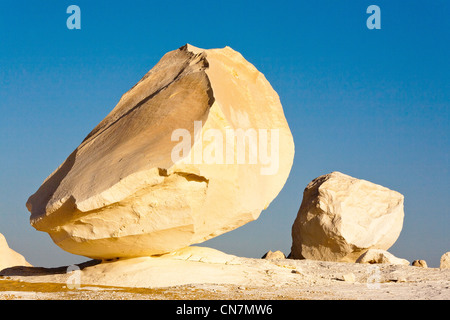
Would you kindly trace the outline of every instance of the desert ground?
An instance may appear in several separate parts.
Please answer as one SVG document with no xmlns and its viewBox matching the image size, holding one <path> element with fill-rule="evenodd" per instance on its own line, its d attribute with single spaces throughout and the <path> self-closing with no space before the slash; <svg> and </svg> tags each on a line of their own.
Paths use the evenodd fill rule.
<svg viewBox="0 0 450 320">
<path fill-rule="evenodd" d="M 183 252 L 169 257 L 143 258 L 103 262 L 93 260 L 79 265 L 78 283 L 74 279 L 75 271 L 67 272 L 68 267 L 50 268 L 26 267 L 14 267 L 5 269 L 0 272 L 0 299 L 53 300 L 446 300 L 450 299 L 450 269 L 445 269 L 386 264 L 366 264 L 284 259 L 269 260 L 237 257 L 221 253 L 212 249 L 198 248 L 196 252 Z M 205 251 L 209 257 L 205 259 Z"/>
</svg>

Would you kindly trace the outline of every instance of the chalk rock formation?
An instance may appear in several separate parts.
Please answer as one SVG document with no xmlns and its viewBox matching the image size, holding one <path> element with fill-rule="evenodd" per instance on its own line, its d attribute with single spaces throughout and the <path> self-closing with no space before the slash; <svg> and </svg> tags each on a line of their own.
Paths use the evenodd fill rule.
<svg viewBox="0 0 450 320">
<path fill-rule="evenodd" d="M 314 179 L 304 190 L 302 203 L 292 228 L 292 236 L 293 240 L 290 257 L 294 259 L 309 259 L 331 261 L 354 262 L 362 253 L 371 248 L 382 249 L 386 250 L 394 244 L 402 229 L 404 215 L 403 208 L 403 197 L 400 193 L 367 181 L 354 178 L 338 172 L 334 172 Z"/>
<path fill-rule="evenodd" d="M 278 250 L 273 252 L 270 250 L 260 258 L 270 260 L 275 260 L 286 259 L 286 257 L 283 252 L 282 252 Z"/>
<path fill-rule="evenodd" d="M 339 280 L 348 282 L 352 283 L 356 282 L 356 277 L 354 273 L 349 273 L 342 275 L 342 276 Z"/>
<path fill-rule="evenodd" d="M 412 266 L 414 266 L 424 268 L 428 268 L 427 264 L 425 260 L 419 259 L 420 260 L 415 260 L 412 262 Z"/>
<path fill-rule="evenodd" d="M 16 266 L 31 266 L 22 255 L 18 253 L 9 247 L 7 242 L 4 236 L 0 233 L 0 270 L 11 267 Z"/>
<path fill-rule="evenodd" d="M 450 269 L 450 252 L 447 252 L 441 256 L 440 263 L 440 269 Z"/>
<path fill-rule="evenodd" d="M 378 249 L 369 249 L 359 257 L 356 261 L 357 263 L 380 264 L 389 264 L 404 265 L 408 265 L 410 264 L 408 260 L 395 257 L 395 256 L 388 252 L 384 250 Z"/>
<path fill-rule="evenodd" d="M 100 259 L 143 256 L 161 254 L 201 242 L 236 228 L 256 219 L 278 194 L 287 179 L 293 162 L 294 143 L 278 96 L 262 73 L 231 48 L 205 50 L 186 45 L 178 49 L 167 53 L 139 82 L 123 95 L 115 108 L 93 130 L 56 171 L 49 176 L 35 194 L 28 199 L 27 207 L 31 213 L 30 222 L 38 230 L 48 232 L 55 243 L 68 252 Z"/>
</svg>

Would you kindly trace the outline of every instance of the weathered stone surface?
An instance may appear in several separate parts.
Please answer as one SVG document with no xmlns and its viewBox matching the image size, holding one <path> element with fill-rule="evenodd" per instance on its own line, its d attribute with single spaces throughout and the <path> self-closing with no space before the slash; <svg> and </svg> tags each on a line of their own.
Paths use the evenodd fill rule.
<svg viewBox="0 0 450 320">
<path fill-rule="evenodd" d="M 421 260 L 422 259 L 418 260 L 414 260 L 412 263 L 412 266 L 420 267 L 424 268 L 428 268 L 427 264 L 425 260 Z"/>
<path fill-rule="evenodd" d="M 410 264 L 408 260 L 395 257 L 395 256 L 388 252 L 384 250 L 378 249 L 369 249 L 359 257 L 356 261 L 357 263 L 380 264 L 387 264 L 404 265 L 408 266 Z"/>
<path fill-rule="evenodd" d="M 354 273 L 350 273 L 342 275 L 342 280 L 350 283 L 354 283 L 356 280 L 356 275 L 355 277 Z"/>
<path fill-rule="evenodd" d="M 450 269 L 450 252 L 447 252 L 441 256 L 440 263 L 440 268 L 443 269 Z"/>
<path fill-rule="evenodd" d="M 332 261 L 354 262 L 362 253 L 371 248 L 382 249 L 386 250 L 394 244 L 402 229 L 404 215 L 403 208 L 403 196 L 397 192 L 371 182 L 354 178 L 338 172 L 334 172 L 314 179 L 304 190 L 302 203 L 292 229 L 292 236 L 293 240 L 290 257 L 294 259 L 308 259 Z"/>
<path fill-rule="evenodd" d="M 31 224 L 38 230 L 48 232 L 58 246 L 72 253 L 100 259 L 143 256 L 162 254 L 204 241 L 255 220 L 277 195 L 287 179 L 293 162 L 294 143 L 277 94 L 263 75 L 237 52 L 229 48 L 205 50 L 186 45 L 165 55 L 134 87 L 124 94 L 117 105 L 105 119 L 100 122 L 59 168 L 48 177 L 36 193 L 29 198 L 27 207 L 31 213 Z M 238 134 L 236 139 L 223 141 L 229 132 Z M 243 160 L 241 150 L 245 152 Z"/>
<path fill-rule="evenodd" d="M 6 268 L 17 266 L 31 266 L 22 255 L 10 248 L 4 236 L 0 233 L 0 270 L 2 270 Z"/>
<path fill-rule="evenodd" d="M 273 260 L 286 259 L 286 257 L 283 252 L 282 252 L 278 250 L 274 252 L 273 252 L 270 250 L 262 256 L 262 260 L 263 259 Z"/>
</svg>

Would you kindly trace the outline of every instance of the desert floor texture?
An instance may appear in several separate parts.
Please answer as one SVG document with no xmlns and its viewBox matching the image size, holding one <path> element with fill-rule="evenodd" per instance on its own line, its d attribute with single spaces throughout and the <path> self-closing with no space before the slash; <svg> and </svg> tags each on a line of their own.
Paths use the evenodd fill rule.
<svg viewBox="0 0 450 320">
<path fill-rule="evenodd" d="M 184 300 L 267 300 L 393 300 L 450 300 L 450 269 L 445 269 L 383 264 L 378 265 L 283 259 L 277 260 L 239 258 L 233 264 L 195 261 L 182 262 L 190 264 L 186 270 L 201 264 L 200 273 L 206 272 L 211 267 L 218 272 L 216 282 L 208 277 L 205 283 L 195 282 L 201 280 L 198 275 L 185 275 L 186 283 L 192 279 L 193 283 L 164 286 L 164 282 L 152 287 L 151 280 L 135 271 L 136 278 L 132 279 L 116 276 L 116 280 L 94 276 L 94 269 L 104 264 L 88 263 L 81 267 L 80 283 L 77 287 L 70 280 L 65 267 L 53 268 L 14 267 L 2 271 L 0 279 L 0 299 L 65 300 Z M 141 285 L 132 284 L 140 279 Z M 160 274 L 158 278 L 168 275 Z M 178 281 L 174 274 L 174 281 Z"/>
</svg>

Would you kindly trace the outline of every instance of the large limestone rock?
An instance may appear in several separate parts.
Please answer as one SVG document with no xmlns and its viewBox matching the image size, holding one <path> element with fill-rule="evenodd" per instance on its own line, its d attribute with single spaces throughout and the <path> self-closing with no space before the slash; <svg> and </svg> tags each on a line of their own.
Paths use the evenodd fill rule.
<svg viewBox="0 0 450 320">
<path fill-rule="evenodd" d="M 4 236 L 0 233 L 0 270 L 2 270 L 6 268 L 17 266 L 31 266 L 22 255 L 10 248 Z"/>
<path fill-rule="evenodd" d="M 278 96 L 262 73 L 231 48 L 205 50 L 186 45 L 165 55 L 136 85 L 123 95 L 115 108 L 93 130 L 63 163 L 44 182 L 37 192 L 28 199 L 27 207 L 31 213 L 30 223 L 38 230 L 48 232 L 55 243 L 63 249 L 72 253 L 100 259 L 154 255 L 161 254 L 201 242 L 236 228 L 256 219 L 278 194 L 287 179 L 293 162 L 294 143 Z"/>
<path fill-rule="evenodd" d="M 292 236 L 293 240 L 290 257 L 296 259 L 309 259 L 329 261 L 355 262 L 358 257 L 368 249 L 381 249 L 386 250 L 392 246 L 397 239 L 402 229 L 404 215 L 403 208 L 403 197 L 400 193 L 367 181 L 354 178 L 338 172 L 334 172 L 314 179 L 304 190 L 302 203 L 292 229 Z"/>
</svg>

